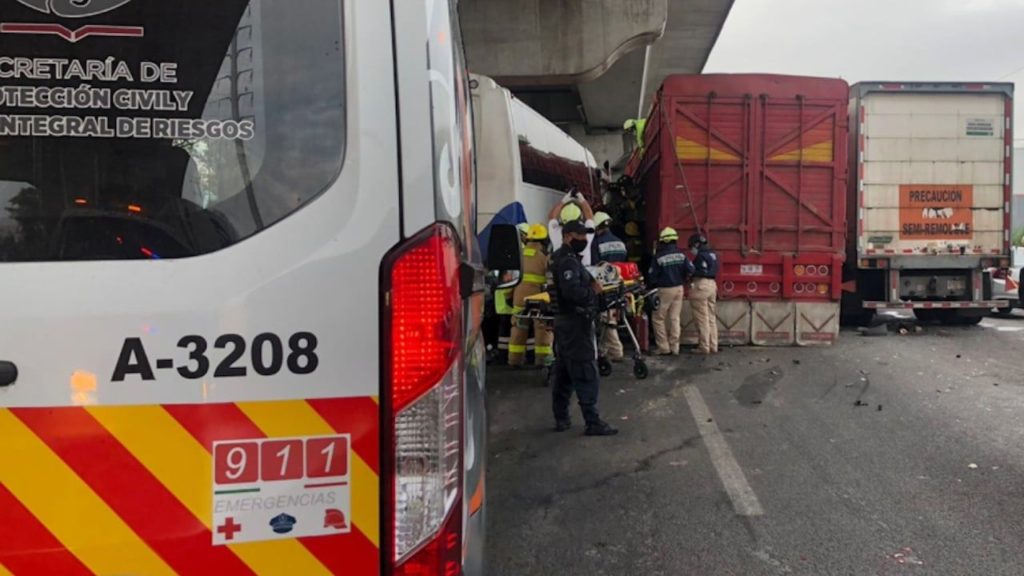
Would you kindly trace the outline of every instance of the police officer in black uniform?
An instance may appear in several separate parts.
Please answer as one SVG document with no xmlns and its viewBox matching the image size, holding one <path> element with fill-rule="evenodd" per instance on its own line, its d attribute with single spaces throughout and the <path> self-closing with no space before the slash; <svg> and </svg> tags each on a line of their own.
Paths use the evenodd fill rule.
<svg viewBox="0 0 1024 576">
<path fill-rule="evenodd" d="M 608 436 L 617 434 L 618 430 L 600 419 L 597 407 L 599 382 L 596 358 L 595 324 L 598 314 L 598 294 L 595 288 L 595 280 L 581 263 L 581 255 L 587 248 L 587 228 L 581 221 L 572 221 L 562 226 L 563 241 L 561 246 L 552 256 L 550 267 L 555 285 L 554 295 L 557 303 L 555 326 L 556 377 L 553 389 L 553 410 L 556 423 L 555 430 L 560 432 L 570 429 L 569 405 L 574 389 L 586 424 L 585 434 L 589 436 Z"/>
</svg>

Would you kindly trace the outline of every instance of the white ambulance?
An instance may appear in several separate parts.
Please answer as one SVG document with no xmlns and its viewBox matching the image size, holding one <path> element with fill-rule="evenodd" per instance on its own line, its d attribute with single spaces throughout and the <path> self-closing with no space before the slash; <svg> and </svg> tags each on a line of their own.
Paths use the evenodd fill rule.
<svg viewBox="0 0 1024 576">
<path fill-rule="evenodd" d="M 471 117 L 456 1 L 284 0 L 4 0 L 0 7 L 0 439 L 0 574 L 243 574 L 450 575 L 483 573 L 485 416 L 483 350 L 479 331 L 484 285 L 483 260 L 477 247 Z M 495 265 L 507 272 L 518 267 L 517 233 L 509 227 L 490 236 Z"/>
</svg>

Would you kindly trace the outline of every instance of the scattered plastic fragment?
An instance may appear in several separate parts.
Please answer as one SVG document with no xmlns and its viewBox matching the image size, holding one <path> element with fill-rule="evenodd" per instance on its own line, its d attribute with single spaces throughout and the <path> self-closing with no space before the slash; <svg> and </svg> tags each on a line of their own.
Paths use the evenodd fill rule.
<svg viewBox="0 0 1024 576">
<path fill-rule="evenodd" d="M 911 548 L 907 547 L 903 547 L 896 553 L 892 554 L 892 558 L 899 564 L 903 565 L 905 564 L 921 566 L 925 563 L 918 558 Z"/>
<path fill-rule="evenodd" d="M 979 466 L 975 463 L 970 463 L 968 466 L 969 469 L 977 469 L 978 467 Z"/>
<path fill-rule="evenodd" d="M 877 407 L 877 411 L 881 412 L 883 409 L 883 407 L 880 403 Z"/>
</svg>

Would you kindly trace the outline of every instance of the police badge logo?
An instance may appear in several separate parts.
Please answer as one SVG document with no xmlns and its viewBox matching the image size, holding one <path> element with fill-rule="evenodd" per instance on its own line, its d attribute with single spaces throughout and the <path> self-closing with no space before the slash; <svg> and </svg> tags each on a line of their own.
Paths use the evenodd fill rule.
<svg viewBox="0 0 1024 576">
<path fill-rule="evenodd" d="M 64 18 L 84 18 L 98 15 L 119 8 L 132 0 L 17 0 L 19 3 L 43 13 L 52 14 Z"/>
<path fill-rule="evenodd" d="M 74 30 L 55 22 L 38 23 L 20 22 L 12 23 L 0 23 L 0 33 L 7 34 L 52 35 L 58 36 L 73 44 L 91 36 L 122 37 L 143 37 L 145 32 L 142 26 L 123 26 L 100 24 L 88 24 Z M 67 19 L 76 19 L 87 18 L 110 12 L 127 4 L 133 0 L 15 0 L 20 4 L 41 13 Z"/>
</svg>

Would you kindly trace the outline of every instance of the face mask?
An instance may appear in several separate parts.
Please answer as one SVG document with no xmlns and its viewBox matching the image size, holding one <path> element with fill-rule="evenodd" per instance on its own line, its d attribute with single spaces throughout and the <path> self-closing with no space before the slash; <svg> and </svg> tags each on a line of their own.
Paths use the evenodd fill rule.
<svg viewBox="0 0 1024 576">
<path fill-rule="evenodd" d="M 574 252 L 578 254 L 583 252 L 586 250 L 588 243 L 586 239 L 572 239 L 570 242 L 570 246 Z"/>
<path fill-rule="evenodd" d="M 693 256 L 696 256 L 699 252 L 699 248 L 695 247 L 691 247 L 690 251 Z"/>
</svg>

